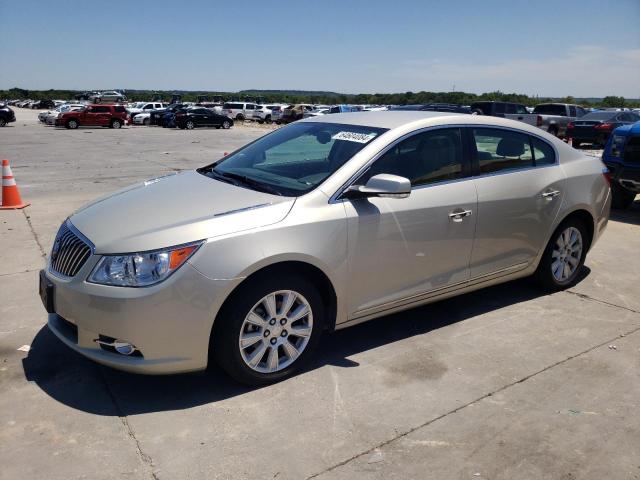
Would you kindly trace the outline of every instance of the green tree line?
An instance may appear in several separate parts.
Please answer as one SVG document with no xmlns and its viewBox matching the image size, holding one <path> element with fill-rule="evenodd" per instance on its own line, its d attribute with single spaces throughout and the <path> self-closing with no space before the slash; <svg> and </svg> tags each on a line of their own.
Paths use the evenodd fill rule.
<svg viewBox="0 0 640 480">
<path fill-rule="evenodd" d="M 154 95 L 158 95 L 167 102 L 175 92 L 181 94 L 183 101 L 195 101 L 198 95 L 221 96 L 226 100 L 241 100 L 248 97 L 259 98 L 268 103 L 280 102 L 287 103 L 338 104 L 342 103 L 363 104 L 399 105 L 433 103 L 452 103 L 468 105 L 476 101 L 486 100 L 515 102 L 530 106 L 550 101 L 579 104 L 589 107 L 640 107 L 640 99 L 628 99 L 618 96 L 606 96 L 601 99 L 583 99 L 570 96 L 562 98 L 549 98 L 535 97 L 522 94 L 497 91 L 478 94 L 463 92 L 429 92 L 428 91 L 396 93 L 354 94 L 345 94 L 330 92 L 284 91 L 264 90 L 250 90 L 238 92 L 190 91 L 169 91 L 131 90 L 124 93 L 130 101 L 149 101 Z M 29 90 L 16 87 L 8 90 L 0 90 L 0 99 L 58 99 L 69 100 L 84 92 L 75 90 Z"/>
</svg>

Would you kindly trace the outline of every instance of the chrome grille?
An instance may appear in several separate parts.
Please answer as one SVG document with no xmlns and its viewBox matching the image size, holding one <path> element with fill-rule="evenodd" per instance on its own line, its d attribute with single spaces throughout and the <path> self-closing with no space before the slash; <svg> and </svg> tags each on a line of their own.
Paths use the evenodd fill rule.
<svg viewBox="0 0 640 480">
<path fill-rule="evenodd" d="M 91 254 L 91 248 L 69 228 L 65 222 L 60 228 L 57 234 L 51 254 L 50 259 L 51 268 L 54 272 L 67 277 L 71 277 L 75 276 L 87 260 Z"/>
</svg>

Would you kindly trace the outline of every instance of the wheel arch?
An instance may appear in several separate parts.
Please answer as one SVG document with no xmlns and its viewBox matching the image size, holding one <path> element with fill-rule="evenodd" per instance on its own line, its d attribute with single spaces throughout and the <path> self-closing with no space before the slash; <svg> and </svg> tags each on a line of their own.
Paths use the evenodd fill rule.
<svg viewBox="0 0 640 480">
<path fill-rule="evenodd" d="M 593 243 L 595 232 L 595 219 L 593 214 L 585 208 L 579 207 L 569 212 L 566 212 L 554 228 L 550 235 L 552 235 L 559 226 L 571 219 L 576 219 L 583 223 L 587 229 L 588 236 L 587 240 L 588 244 L 586 250 L 588 251 Z"/>
<path fill-rule="evenodd" d="M 327 308 L 327 315 L 325 329 L 331 331 L 335 329 L 335 324 L 337 316 L 337 294 L 333 283 L 323 270 L 318 266 L 304 260 L 287 260 L 277 261 L 260 267 L 253 271 L 231 290 L 218 310 L 214 320 L 210 336 L 210 343 L 215 335 L 217 327 L 221 324 L 218 320 L 224 313 L 228 306 L 247 284 L 264 276 L 281 275 L 285 273 L 296 273 L 310 279 L 317 286 L 322 299 L 323 303 Z"/>
</svg>

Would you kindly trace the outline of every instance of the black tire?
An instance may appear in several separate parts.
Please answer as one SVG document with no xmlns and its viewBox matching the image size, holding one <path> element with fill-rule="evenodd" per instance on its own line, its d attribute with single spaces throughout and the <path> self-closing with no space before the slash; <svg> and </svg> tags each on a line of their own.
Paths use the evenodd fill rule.
<svg viewBox="0 0 640 480">
<path fill-rule="evenodd" d="M 258 120 L 259 125 L 260 124 L 263 124 L 264 122 L 264 120 Z"/>
<path fill-rule="evenodd" d="M 226 121 L 223 121 L 222 125 L 221 125 L 223 129 L 229 129 L 231 126 L 230 122 L 228 120 L 224 120 Z"/>
<path fill-rule="evenodd" d="M 587 251 L 591 240 L 588 236 L 588 231 L 583 222 L 576 218 L 569 218 L 560 224 L 554 232 L 547 245 L 534 275 L 539 285 L 546 291 L 558 291 L 567 289 L 575 285 L 580 277 L 586 256 Z M 553 273 L 552 266 L 554 262 L 553 252 L 557 242 L 562 233 L 572 226 L 580 232 L 582 247 L 580 257 L 576 268 L 567 279 L 561 281 L 556 278 Z"/>
<path fill-rule="evenodd" d="M 247 385 L 258 386 L 277 382 L 291 376 L 300 370 L 312 355 L 318 344 L 324 328 L 326 312 L 319 292 L 315 285 L 305 277 L 294 273 L 278 272 L 278 274 L 259 276 L 249 280 L 234 292 L 218 314 L 210 344 L 210 355 L 223 370 L 236 380 Z M 254 370 L 245 363 L 239 347 L 239 337 L 245 317 L 255 304 L 270 293 L 282 290 L 289 290 L 300 293 L 310 304 L 313 320 L 311 335 L 305 349 L 295 361 L 281 370 L 271 373 L 261 373 Z"/>
<path fill-rule="evenodd" d="M 474 109 L 473 109 L 471 113 L 474 115 L 484 115 L 484 113 L 482 109 L 478 108 Z"/>
<path fill-rule="evenodd" d="M 109 127 L 115 129 L 120 129 L 122 126 L 121 120 L 115 119 L 111 121 Z"/>
<path fill-rule="evenodd" d="M 149 118 L 145 118 L 143 121 L 143 125 L 148 126 L 150 125 L 150 120 Z"/>
<path fill-rule="evenodd" d="M 8 124 L 7 123 L 6 119 L 2 118 L 0 118 L 0 128 L 3 127 L 4 127 Z"/>
<path fill-rule="evenodd" d="M 270 124 L 271 122 L 271 115 L 267 115 L 265 118 L 265 123 Z"/>
<path fill-rule="evenodd" d="M 240 121 L 244 121 L 245 119 L 244 115 L 242 114 L 237 114 L 235 118 L 236 120 Z"/>
<path fill-rule="evenodd" d="M 547 131 L 550 134 L 556 137 L 558 136 L 558 130 L 556 127 L 550 126 Z"/>
<path fill-rule="evenodd" d="M 189 120 L 185 122 L 185 128 L 189 130 L 191 130 L 195 128 L 195 123 L 193 120 Z"/>
<path fill-rule="evenodd" d="M 67 129 L 76 129 L 79 127 L 79 123 L 78 121 L 74 119 L 71 119 L 67 121 L 65 126 L 66 126 Z"/>
<path fill-rule="evenodd" d="M 637 193 L 627 190 L 620 185 L 614 184 L 612 187 L 612 208 L 617 209 L 623 210 L 629 208 L 634 201 Z"/>
<path fill-rule="evenodd" d="M 574 148 L 579 149 L 581 145 L 581 142 L 577 140 L 573 139 L 572 139 L 571 143 L 573 147 Z"/>
</svg>

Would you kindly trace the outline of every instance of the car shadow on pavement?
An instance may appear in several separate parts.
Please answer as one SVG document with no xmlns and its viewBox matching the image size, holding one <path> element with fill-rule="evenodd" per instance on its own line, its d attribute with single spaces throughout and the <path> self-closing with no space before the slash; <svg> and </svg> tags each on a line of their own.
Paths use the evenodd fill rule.
<svg viewBox="0 0 640 480">
<path fill-rule="evenodd" d="M 612 221 L 630 224 L 633 225 L 640 225 L 640 200 L 636 199 L 628 208 L 624 210 L 612 209 L 610 213 L 610 220 Z"/>
<path fill-rule="evenodd" d="M 97 364 L 64 346 L 45 325 L 33 340 L 29 354 L 22 362 L 26 379 L 35 383 L 47 394 L 59 402 L 75 409 L 98 415 L 119 416 L 152 412 L 183 409 L 218 401 L 240 395 L 255 389 L 237 384 L 216 367 L 200 373 L 157 376 L 138 375 L 114 370 Z M 302 374 L 328 365 L 345 368 L 356 368 L 360 365 L 349 357 L 365 351 L 441 328 L 495 310 L 546 295 L 531 280 L 523 279 L 488 288 L 425 306 L 386 316 L 324 336 L 315 356 Z M 586 266 L 581 277 L 586 277 L 590 271 Z"/>
</svg>

